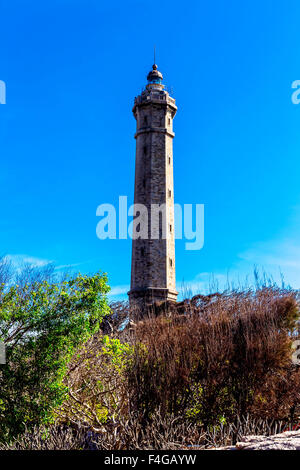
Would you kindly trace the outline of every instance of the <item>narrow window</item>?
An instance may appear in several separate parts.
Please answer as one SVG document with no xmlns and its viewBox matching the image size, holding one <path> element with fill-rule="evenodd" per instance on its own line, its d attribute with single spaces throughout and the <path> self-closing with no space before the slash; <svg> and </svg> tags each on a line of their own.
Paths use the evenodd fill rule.
<svg viewBox="0 0 300 470">
<path fill-rule="evenodd" d="M 170 225 L 170 232 L 172 232 L 172 225 Z"/>
<path fill-rule="evenodd" d="M 171 159 L 170 155 L 168 159 L 169 163 L 170 165 L 171 163 Z"/>
<path fill-rule="evenodd" d="M 172 124 L 171 123 L 171 119 L 169 117 L 168 119 L 168 125 Z"/>
<path fill-rule="evenodd" d="M 143 187 L 144 189 L 146 185 L 146 181 L 144 177 L 143 179 Z"/>
<path fill-rule="evenodd" d="M 144 146 L 143 151 L 144 151 L 144 155 L 148 154 L 147 153 L 147 148 L 148 147 Z"/>
<path fill-rule="evenodd" d="M 159 239 L 162 239 L 163 229 L 163 222 L 162 213 L 160 210 L 159 215 Z"/>
<path fill-rule="evenodd" d="M 173 259 L 169 258 L 169 264 L 171 268 L 173 264 L 172 261 L 172 260 Z"/>
<path fill-rule="evenodd" d="M 172 195 L 170 188 L 168 191 L 168 196 L 171 197 L 171 193 Z"/>
<path fill-rule="evenodd" d="M 148 124 L 148 118 L 145 114 L 144 119 L 144 125 L 147 126 Z"/>
<path fill-rule="evenodd" d="M 141 256 L 143 257 L 145 253 L 144 247 L 142 247 L 141 250 Z"/>
</svg>

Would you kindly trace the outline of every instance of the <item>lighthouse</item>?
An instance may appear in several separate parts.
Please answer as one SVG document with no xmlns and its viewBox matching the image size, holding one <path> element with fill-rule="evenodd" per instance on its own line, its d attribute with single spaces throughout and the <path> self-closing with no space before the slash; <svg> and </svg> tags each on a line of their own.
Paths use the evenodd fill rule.
<svg viewBox="0 0 300 470">
<path fill-rule="evenodd" d="M 168 301 L 176 301 L 177 297 L 175 277 L 175 245 L 174 212 L 173 152 L 173 122 L 177 109 L 174 98 L 170 96 L 163 83 L 163 76 L 155 63 L 147 77 L 147 83 L 141 94 L 134 99 L 133 113 L 136 120 L 136 131 L 135 135 L 136 143 L 134 200 L 137 216 L 133 221 L 133 231 L 136 235 L 132 241 L 131 287 L 129 293 L 130 304 L 144 302 L 148 303 Z M 140 207 L 146 208 L 146 217 L 138 217 Z"/>
</svg>

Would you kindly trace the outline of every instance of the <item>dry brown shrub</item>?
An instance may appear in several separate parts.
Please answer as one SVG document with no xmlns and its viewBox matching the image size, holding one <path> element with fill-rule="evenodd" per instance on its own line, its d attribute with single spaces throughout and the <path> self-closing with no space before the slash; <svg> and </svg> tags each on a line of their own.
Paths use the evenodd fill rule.
<svg viewBox="0 0 300 470">
<path fill-rule="evenodd" d="M 291 369 L 291 345 L 297 331 L 297 321 L 299 314 L 296 291 L 271 287 L 263 287 L 255 291 L 233 292 L 221 295 L 199 296 L 191 302 L 187 302 L 181 315 L 175 314 L 148 317 L 137 323 L 134 335 L 135 352 L 133 364 L 129 374 L 129 385 L 132 406 L 141 411 L 146 420 L 159 405 L 163 413 L 186 414 L 207 424 L 216 422 L 221 416 L 233 421 L 237 415 L 243 416 L 252 409 L 259 395 L 261 403 L 268 402 L 267 391 L 273 387 L 275 396 L 286 385 L 287 375 Z M 285 400 L 286 410 L 291 410 L 295 396 L 288 394 L 280 399 Z M 266 396 L 261 396 L 266 388 Z"/>
</svg>

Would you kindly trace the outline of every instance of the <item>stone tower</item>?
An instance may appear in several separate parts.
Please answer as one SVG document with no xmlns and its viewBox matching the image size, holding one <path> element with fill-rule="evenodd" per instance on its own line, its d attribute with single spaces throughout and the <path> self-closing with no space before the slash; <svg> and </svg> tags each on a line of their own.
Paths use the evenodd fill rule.
<svg viewBox="0 0 300 470">
<path fill-rule="evenodd" d="M 158 301 L 176 301 L 177 297 L 175 282 L 175 244 L 174 211 L 173 156 L 173 119 L 177 110 L 174 100 L 164 88 L 162 81 L 163 77 L 154 64 L 147 77 L 148 83 L 143 91 L 134 101 L 133 113 L 137 123 L 135 138 L 136 139 L 135 187 L 134 200 L 135 205 L 141 204 L 147 208 L 148 216 L 143 218 L 135 217 L 133 224 L 133 229 L 142 234 L 138 237 L 132 239 L 132 245 L 131 289 L 129 295 L 131 305 L 139 301 L 149 302 Z M 136 216 L 141 214 L 138 210 Z"/>
</svg>

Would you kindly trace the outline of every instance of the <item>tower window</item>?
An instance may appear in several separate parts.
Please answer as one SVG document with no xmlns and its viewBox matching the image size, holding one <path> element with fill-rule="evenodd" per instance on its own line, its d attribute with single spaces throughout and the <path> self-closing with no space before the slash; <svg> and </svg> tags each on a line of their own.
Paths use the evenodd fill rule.
<svg viewBox="0 0 300 470">
<path fill-rule="evenodd" d="M 169 263 L 170 267 L 172 267 L 173 263 L 171 258 L 169 258 Z"/>
<path fill-rule="evenodd" d="M 172 232 L 172 225 L 170 225 L 170 232 Z"/>
<path fill-rule="evenodd" d="M 144 247 L 142 247 L 141 250 L 141 256 L 143 257 L 145 253 Z"/>
<path fill-rule="evenodd" d="M 148 124 L 148 118 L 145 114 L 144 119 L 144 125 L 147 126 Z"/>
<path fill-rule="evenodd" d="M 159 239 L 162 239 L 163 229 L 163 216 L 161 210 L 159 213 Z"/>
<path fill-rule="evenodd" d="M 172 124 L 171 123 L 171 119 L 169 117 L 168 119 L 168 125 Z"/>
<path fill-rule="evenodd" d="M 144 189 L 146 185 L 146 181 L 144 177 L 143 179 L 143 187 Z"/>
<path fill-rule="evenodd" d="M 147 153 L 147 146 L 144 146 L 143 151 L 145 156 Z"/>
<path fill-rule="evenodd" d="M 168 195 L 170 198 L 172 194 L 170 188 L 168 191 Z"/>
<path fill-rule="evenodd" d="M 171 157 L 169 155 L 168 159 L 170 165 L 171 163 Z"/>
</svg>

